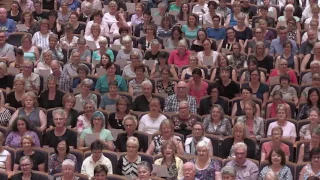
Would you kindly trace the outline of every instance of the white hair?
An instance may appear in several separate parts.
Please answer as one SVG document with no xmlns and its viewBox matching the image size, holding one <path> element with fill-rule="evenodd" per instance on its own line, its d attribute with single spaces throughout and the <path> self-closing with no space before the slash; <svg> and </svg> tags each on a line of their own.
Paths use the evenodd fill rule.
<svg viewBox="0 0 320 180">
<path fill-rule="evenodd" d="M 233 148 L 234 148 L 234 151 L 239 150 L 237 149 L 243 148 L 245 151 L 246 153 L 247 149 L 247 145 L 246 144 L 242 142 L 239 142 L 235 144 Z"/>
<path fill-rule="evenodd" d="M 153 87 L 152 83 L 148 80 L 144 80 L 142 83 L 142 87 L 146 85 L 150 86 L 148 87 Z"/>
<path fill-rule="evenodd" d="M 294 13 L 295 9 L 294 6 L 292 4 L 288 4 L 285 6 L 285 10 L 290 9 L 294 10 L 293 11 Z"/>
<path fill-rule="evenodd" d="M 208 143 L 203 140 L 201 140 L 201 141 L 197 143 L 196 148 L 206 148 L 208 151 L 209 149 Z"/>
<path fill-rule="evenodd" d="M 73 167 L 74 169 L 75 167 L 75 162 L 70 159 L 65 159 L 62 163 L 62 167 L 65 166 L 69 165 Z"/>
<path fill-rule="evenodd" d="M 56 109 L 52 112 L 53 116 L 53 117 L 57 114 L 61 115 L 62 117 L 66 118 L 66 114 L 64 110 L 60 108 L 58 109 Z"/>
</svg>

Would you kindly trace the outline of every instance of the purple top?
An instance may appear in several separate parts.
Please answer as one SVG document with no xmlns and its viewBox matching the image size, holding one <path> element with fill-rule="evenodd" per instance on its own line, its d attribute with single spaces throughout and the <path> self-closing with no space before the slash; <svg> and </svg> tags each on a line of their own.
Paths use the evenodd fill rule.
<svg viewBox="0 0 320 180">
<path fill-rule="evenodd" d="M 199 170 L 198 167 L 196 171 L 196 175 L 195 177 L 202 180 L 210 180 L 215 179 L 215 172 L 220 172 L 221 168 L 221 164 L 217 161 L 215 159 L 211 159 L 211 160 L 207 168 L 205 169 Z M 192 159 L 191 162 L 194 162 L 192 163 L 196 164 L 196 159 Z"/>
<path fill-rule="evenodd" d="M 7 137 L 5 143 L 5 145 L 13 148 L 21 148 L 21 139 L 23 135 L 22 136 L 19 132 L 10 132 Z M 40 141 L 38 136 L 36 132 L 32 131 L 27 131 L 24 135 L 30 135 L 34 140 L 34 142 L 36 147 L 40 147 Z"/>
</svg>

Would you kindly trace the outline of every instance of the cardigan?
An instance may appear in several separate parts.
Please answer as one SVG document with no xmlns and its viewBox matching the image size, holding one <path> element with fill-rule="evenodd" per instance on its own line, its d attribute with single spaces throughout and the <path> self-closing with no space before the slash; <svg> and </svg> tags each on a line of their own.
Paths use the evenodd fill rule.
<svg viewBox="0 0 320 180">
<path fill-rule="evenodd" d="M 220 151 L 220 153 L 219 157 L 223 158 L 224 159 L 228 158 L 231 149 L 234 142 L 234 138 L 232 136 L 231 138 L 227 138 L 222 142 L 221 149 L 225 149 L 225 151 Z M 250 139 L 246 138 L 245 137 L 244 142 L 247 146 L 247 158 L 249 158 L 254 159 L 256 154 L 256 146 L 255 142 Z"/>
</svg>

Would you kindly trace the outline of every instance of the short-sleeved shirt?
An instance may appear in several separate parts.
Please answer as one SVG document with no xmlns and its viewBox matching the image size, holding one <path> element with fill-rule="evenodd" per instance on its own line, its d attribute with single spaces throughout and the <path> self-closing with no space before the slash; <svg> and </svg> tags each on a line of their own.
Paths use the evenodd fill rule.
<svg viewBox="0 0 320 180">
<path fill-rule="evenodd" d="M 284 138 L 297 137 L 296 130 L 296 128 L 294 124 L 288 121 L 287 121 L 285 125 L 286 126 L 281 126 L 281 127 L 283 130 L 283 136 Z M 268 131 L 267 135 L 270 136 L 273 128 L 279 126 L 278 122 L 277 121 L 275 122 L 270 123 L 269 128 L 268 126 Z"/>
<path fill-rule="evenodd" d="M 284 90 L 283 87 L 282 89 L 280 85 L 276 85 L 273 89 L 271 93 L 272 96 L 273 94 L 276 90 L 280 90 L 282 94 L 284 100 L 286 100 L 293 101 L 295 96 L 296 97 L 297 97 L 297 93 L 296 89 L 290 86 L 287 90 Z"/>
<path fill-rule="evenodd" d="M 106 129 L 102 129 L 99 134 L 100 139 L 104 141 L 113 141 L 114 139 L 110 131 Z M 89 134 L 93 134 L 92 128 L 90 127 L 85 129 L 84 129 L 81 134 L 80 137 L 80 139 L 82 139 L 86 140 L 86 135 Z M 91 145 L 89 144 L 87 144 L 89 143 L 85 141 L 85 143 L 87 147 Z"/>
<path fill-rule="evenodd" d="M 56 147 L 58 143 L 59 139 L 63 139 L 66 140 L 66 141 L 69 146 L 74 146 L 72 147 L 77 148 L 77 133 L 69 129 L 66 129 L 65 133 L 61 136 L 55 136 L 54 129 L 52 130 L 47 131 L 45 135 L 43 144 L 46 145 L 48 145 L 50 147 Z"/>
<path fill-rule="evenodd" d="M 31 155 L 30 156 L 30 157 L 33 161 L 33 165 L 32 170 L 40 171 L 39 170 L 38 165 L 46 163 L 45 162 L 45 155 L 43 153 L 39 152 L 36 152 Z M 24 151 L 21 151 L 16 153 L 16 157 L 14 163 L 15 164 L 19 164 L 17 165 L 21 164 L 19 162 L 21 158 L 22 157 L 26 155 L 22 152 Z M 19 165 L 19 169 L 20 171 L 20 167 Z"/>
<path fill-rule="evenodd" d="M 107 80 L 107 75 L 102 75 L 104 76 L 99 77 L 98 81 L 97 81 L 95 89 L 99 91 L 102 95 L 103 94 L 107 92 L 109 92 L 109 84 Z M 128 90 L 127 84 L 126 80 L 122 77 L 118 75 L 116 75 L 116 79 L 118 87 L 118 90 L 123 92 L 127 92 Z"/>
<path fill-rule="evenodd" d="M 189 25 L 183 25 L 181 29 L 184 34 L 186 38 L 192 39 L 196 39 L 197 37 L 197 33 L 200 28 L 202 27 L 199 26 L 194 29 L 195 30 L 190 30 L 188 26 Z"/>
<path fill-rule="evenodd" d="M 266 154 L 266 157 L 268 157 L 272 149 L 272 141 L 267 142 L 263 143 L 261 151 L 262 152 Z M 290 153 L 289 146 L 283 143 L 280 144 L 280 149 L 283 150 L 286 156 L 290 156 Z"/>
<path fill-rule="evenodd" d="M 236 94 L 240 94 L 240 87 L 233 81 L 232 81 L 226 86 L 223 85 L 222 80 L 218 80 L 217 82 L 224 88 L 224 91 L 219 94 L 221 96 L 226 97 L 230 99 L 233 99 L 234 98 Z"/>
<path fill-rule="evenodd" d="M 264 93 L 269 92 L 269 88 L 266 84 L 260 83 L 259 87 L 257 91 L 258 92 L 253 92 L 253 96 L 254 94 L 255 96 L 263 101 L 264 97 L 263 96 Z M 249 87 L 249 83 L 246 83 L 241 86 L 243 87 Z"/>
</svg>

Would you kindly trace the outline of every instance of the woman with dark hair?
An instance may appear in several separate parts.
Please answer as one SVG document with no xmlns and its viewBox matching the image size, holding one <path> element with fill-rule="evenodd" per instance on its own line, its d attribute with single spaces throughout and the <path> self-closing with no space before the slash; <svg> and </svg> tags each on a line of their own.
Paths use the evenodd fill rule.
<svg viewBox="0 0 320 180">
<path fill-rule="evenodd" d="M 49 30 L 53 33 L 59 35 L 60 35 L 62 31 L 61 24 L 57 21 L 58 17 L 58 12 L 54 10 L 50 10 L 48 13 L 48 18 Z"/>
<path fill-rule="evenodd" d="M 5 141 L 5 145 L 14 148 L 21 148 L 22 144 L 21 143 L 21 138 L 25 135 L 29 135 L 33 138 L 35 146 L 38 147 L 40 147 L 40 142 L 39 138 L 37 134 L 33 129 L 30 124 L 27 118 L 23 116 L 20 116 L 15 119 L 10 128 L 11 128 L 10 132 L 6 137 Z"/>
<path fill-rule="evenodd" d="M 109 114 L 108 123 L 109 124 L 111 128 L 116 129 L 124 129 L 122 121 L 125 116 L 128 115 L 131 109 L 131 103 L 128 98 L 124 96 L 121 96 L 117 99 L 115 107 L 116 108 L 114 113 Z"/>
<path fill-rule="evenodd" d="M 192 79 L 188 82 L 189 90 L 189 95 L 195 97 L 197 102 L 198 107 L 199 106 L 201 97 L 203 97 L 207 95 L 207 93 L 208 83 L 202 80 L 204 79 L 202 70 L 200 68 L 196 68 L 192 70 Z"/>
<path fill-rule="evenodd" d="M 75 163 L 73 164 L 77 165 L 77 160 L 76 156 L 70 153 L 70 151 L 69 146 L 66 141 L 60 138 L 59 138 L 55 147 L 54 146 L 54 151 L 55 153 L 50 155 L 49 158 L 48 163 L 49 175 L 54 175 L 54 174 L 62 172 L 62 162 L 66 159 L 70 159 Z M 77 169 L 76 167 L 75 169 Z"/>
<path fill-rule="evenodd" d="M 151 47 L 151 41 L 155 39 L 156 39 L 160 42 L 162 42 L 163 41 L 161 39 L 156 36 L 157 35 L 157 31 L 155 25 L 148 25 L 146 28 L 146 35 L 140 38 L 138 42 L 138 48 L 141 50 L 145 51 L 150 49 Z M 161 44 L 163 43 L 160 44 L 160 50 L 162 46 Z"/>
<path fill-rule="evenodd" d="M 95 166 L 94 171 L 94 178 L 92 179 L 97 180 L 106 180 L 107 178 L 108 170 L 107 166 L 102 164 L 97 164 L 99 165 Z"/>
<path fill-rule="evenodd" d="M 106 109 L 106 106 L 115 105 L 120 96 L 118 93 L 117 86 L 118 85 L 114 82 L 110 82 L 109 85 L 109 91 L 110 89 L 109 93 L 105 93 L 101 99 L 100 106 L 99 104 L 99 109 Z"/>
<path fill-rule="evenodd" d="M 237 102 L 233 104 L 231 116 L 234 120 L 236 116 L 240 116 L 245 115 L 244 107 L 246 103 L 252 101 L 252 91 L 251 87 L 242 87 L 240 91 L 241 92 L 241 96 L 242 100 L 238 101 L 235 101 Z M 257 104 L 255 104 L 256 111 L 255 112 L 255 116 L 260 116 L 260 109 L 261 109 L 259 105 Z"/>
<path fill-rule="evenodd" d="M 192 51 L 199 52 L 204 50 L 203 41 L 208 38 L 206 30 L 204 28 L 200 28 L 197 33 L 197 37 L 195 41 L 193 41 L 193 45 L 192 43 L 190 50 Z M 213 50 L 216 50 L 217 49 L 215 41 L 211 41 L 211 47 L 209 47 Z"/>
<path fill-rule="evenodd" d="M 7 12 L 7 18 L 11 19 L 15 21 L 17 24 L 20 21 L 21 15 L 23 12 L 18 1 L 13 1 L 11 7 L 12 8 L 8 11 Z"/>
<path fill-rule="evenodd" d="M 264 180 L 266 175 L 269 171 L 277 172 L 277 173 L 279 180 L 293 180 L 293 176 L 291 171 L 289 167 L 287 166 L 286 165 L 286 159 L 284 151 L 283 151 L 280 149 L 274 149 L 276 150 L 271 150 L 268 160 L 269 166 L 264 167 L 260 172 L 258 180 Z"/>
<path fill-rule="evenodd" d="M 310 153 L 310 156 L 311 162 L 304 166 L 300 172 L 299 180 L 306 180 L 310 177 L 315 175 L 315 176 L 319 177 L 320 175 L 320 170 L 319 172 L 320 166 L 319 158 L 320 154 L 320 149 L 318 146 L 317 148 L 313 148 Z"/>
<path fill-rule="evenodd" d="M 163 69 L 168 69 L 170 73 L 169 76 L 178 79 L 178 77 L 175 69 L 174 66 L 169 65 L 168 62 L 169 55 L 168 52 L 162 51 L 160 51 L 158 55 L 157 63 L 155 64 L 154 65 L 151 71 L 150 77 L 153 78 L 158 78 L 162 77 L 162 73 Z"/>
<path fill-rule="evenodd" d="M 222 40 L 219 45 L 217 51 L 219 52 L 223 52 L 223 48 L 224 49 L 227 51 L 231 51 L 232 49 L 233 44 L 237 42 L 240 44 L 240 49 L 243 49 L 244 45 L 244 41 L 242 40 L 237 39 L 235 35 L 236 35 L 236 33 L 234 29 L 232 28 L 228 28 L 226 31 L 226 39 Z"/>
<path fill-rule="evenodd" d="M 180 7 L 180 10 L 178 14 L 177 15 L 179 21 L 187 21 L 188 19 L 188 17 L 191 12 L 190 7 L 188 3 L 182 3 Z"/>
<path fill-rule="evenodd" d="M 183 37 L 183 33 L 180 27 L 178 26 L 174 26 L 171 31 L 171 37 L 166 40 L 165 45 L 164 45 L 166 49 L 176 49 L 178 47 L 178 43 Z"/>
<path fill-rule="evenodd" d="M 77 72 L 78 76 L 77 78 L 73 78 L 72 87 L 74 89 L 79 88 L 84 79 L 86 79 L 90 73 L 90 70 L 88 66 L 84 64 L 80 64 L 78 68 L 76 70 L 76 74 Z M 92 89 L 91 87 L 90 89 Z"/>
<path fill-rule="evenodd" d="M 266 119 L 271 118 L 273 118 L 277 116 L 277 107 L 280 105 L 284 105 L 286 107 L 287 117 L 290 118 L 291 118 L 291 109 L 289 105 L 283 99 L 283 95 L 281 91 L 279 90 L 277 90 L 273 92 L 274 93 L 269 96 L 272 97 L 273 102 L 268 104 L 267 106 L 266 113 Z"/>
<path fill-rule="evenodd" d="M 210 114 L 206 116 L 203 120 L 204 131 L 209 134 L 212 134 L 220 136 L 231 136 L 232 126 L 229 119 L 226 117 L 223 109 L 220 105 L 216 104 L 214 104 L 211 109 Z"/>
<path fill-rule="evenodd" d="M 83 35 L 84 33 L 84 31 L 86 27 L 84 24 L 80 24 L 79 21 L 78 22 L 80 16 L 79 15 L 77 12 L 71 12 L 69 18 L 69 23 L 72 25 L 73 29 L 73 33 L 71 34 L 76 34 Z M 86 11 L 86 10 L 87 9 L 83 10 Z"/>
<path fill-rule="evenodd" d="M 165 38 L 169 38 L 171 37 L 173 24 L 171 16 L 169 14 L 164 16 L 163 15 L 160 26 L 158 26 L 157 31 L 157 37 Z"/>
<path fill-rule="evenodd" d="M 47 109 L 58 107 L 62 107 L 62 99 L 64 95 L 64 93 L 58 89 L 58 85 L 54 76 L 53 75 L 49 75 L 47 78 L 47 83 L 46 83 L 48 87 L 46 88 L 47 90 L 42 92 L 39 96 L 38 100 L 40 108 L 41 107 Z"/>
<path fill-rule="evenodd" d="M 275 92 L 273 91 L 280 90 L 282 93 L 284 101 L 285 100 L 287 100 L 295 103 L 295 105 L 298 105 L 299 101 L 297 93 L 297 91 L 294 87 L 290 86 L 290 77 L 288 75 L 284 74 L 285 75 L 281 75 L 279 79 L 280 83 L 280 85 L 276 85 L 275 88 L 274 86 L 270 94 L 272 95 Z M 270 100 L 272 100 L 272 96 L 270 96 Z M 318 94 L 319 96 L 319 93 Z"/>
<path fill-rule="evenodd" d="M 215 68 L 214 68 L 211 74 L 210 81 L 213 81 L 221 79 L 221 68 L 226 68 L 228 67 L 230 71 L 229 74 L 229 78 L 233 80 L 233 81 L 237 81 L 237 74 L 236 70 L 232 68 L 229 66 L 229 62 L 227 58 L 227 57 L 222 54 L 219 54 L 217 61 L 217 65 L 219 65 Z"/>
<path fill-rule="evenodd" d="M 305 104 L 301 107 L 297 116 L 297 120 L 300 120 L 307 119 L 309 115 L 311 107 L 312 108 L 320 108 L 320 92 L 318 88 L 311 88 L 308 92 L 307 103 Z"/>
<path fill-rule="evenodd" d="M 293 50 L 293 44 L 292 46 L 291 41 L 288 40 L 283 43 L 283 47 L 284 51 L 282 55 L 281 56 L 277 56 L 275 60 L 275 68 L 279 68 L 280 60 L 282 59 L 286 59 L 288 63 L 288 68 L 290 68 L 296 71 L 297 72 L 299 72 L 299 62 L 298 58 Z"/>
<path fill-rule="evenodd" d="M 98 73 L 97 69 L 99 68 L 104 69 L 106 69 L 107 64 L 110 62 L 112 62 L 111 60 L 111 56 L 110 58 L 109 54 L 103 53 L 105 54 L 101 54 L 101 59 L 99 63 L 95 65 L 95 69 L 92 72 L 94 75 L 98 77 Z M 119 67 L 115 67 L 117 68 L 116 70 L 116 74 L 120 74 L 120 67 L 118 68 Z"/>
<path fill-rule="evenodd" d="M 240 76 L 240 84 L 244 84 L 242 83 L 247 82 L 251 80 L 251 72 L 255 70 L 258 71 L 259 82 L 261 82 L 265 83 L 266 81 L 266 74 L 258 69 L 258 62 L 256 58 L 257 57 L 251 56 L 250 55 L 247 61 L 248 66 L 247 70 L 243 71 L 242 75 L 241 73 Z"/>
<path fill-rule="evenodd" d="M 172 70 L 167 67 L 164 67 L 159 73 L 159 75 L 160 73 L 162 78 L 160 80 L 156 81 L 155 93 L 165 93 L 169 96 L 175 94 L 175 87 L 177 83 L 176 82 L 176 81 L 170 79 L 169 77 L 172 77 Z M 176 76 L 176 72 L 174 70 L 174 72 Z"/>
<path fill-rule="evenodd" d="M 198 16 L 194 14 L 189 14 L 188 17 L 187 23 L 188 24 L 182 25 L 181 29 L 184 34 L 184 36 L 188 39 L 195 39 L 197 37 L 197 33 L 200 28 L 198 20 Z"/>
<path fill-rule="evenodd" d="M 143 13 L 143 22 L 140 23 L 135 26 L 133 35 L 136 37 L 138 37 L 142 36 L 141 32 L 146 33 L 146 27 L 149 25 L 154 25 L 152 17 L 150 10 L 145 10 Z"/>
<path fill-rule="evenodd" d="M 297 23 L 300 24 L 300 22 L 297 22 L 293 19 L 286 21 L 288 33 L 288 40 L 293 40 L 299 47 L 301 43 L 301 36 L 302 36 L 299 29 L 297 29 Z M 316 16 L 317 18 L 319 17 L 317 16 Z"/>
<path fill-rule="evenodd" d="M 204 71 L 200 68 L 199 67 L 199 61 L 195 55 L 193 54 L 189 56 L 189 66 L 183 70 L 182 69 L 181 76 L 181 80 L 188 80 L 192 78 L 192 73 L 194 69 L 198 68 L 200 70 L 201 74 L 201 78 L 204 79 L 205 79 L 205 75 Z"/>
<path fill-rule="evenodd" d="M 242 68 L 248 67 L 247 59 L 247 55 L 242 52 L 244 52 L 243 47 L 240 43 L 236 42 L 232 44 L 231 51 L 232 53 L 228 55 L 227 56 L 229 63 L 230 66 L 238 71 L 238 72 L 239 73 L 239 70 Z M 240 75 L 238 74 L 238 76 Z"/>
<path fill-rule="evenodd" d="M 200 47 L 204 49 L 197 53 L 197 57 L 199 60 L 199 64 L 203 65 L 208 63 L 203 62 L 205 61 L 210 61 L 211 58 L 212 60 L 212 64 L 211 66 L 215 67 L 217 63 L 217 59 L 219 55 L 218 51 L 212 50 L 213 45 L 213 41 L 212 41 L 208 38 L 206 38 L 202 40 L 201 44 L 203 45 Z M 204 59 L 207 57 L 209 57 L 209 59 Z M 200 29 L 198 32 L 198 36 L 200 31 Z M 196 46 L 194 43 L 192 46 Z"/>
<path fill-rule="evenodd" d="M 213 1 L 209 1 L 208 4 L 208 12 L 203 15 L 203 24 L 208 24 L 213 25 L 213 20 L 215 16 L 219 16 L 220 20 L 219 24 L 223 25 L 224 21 L 224 18 L 219 14 L 215 12 L 217 12 L 216 10 L 218 6 L 217 2 Z"/>
</svg>

